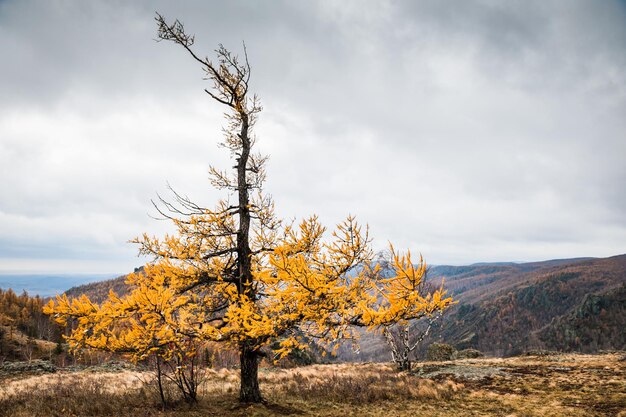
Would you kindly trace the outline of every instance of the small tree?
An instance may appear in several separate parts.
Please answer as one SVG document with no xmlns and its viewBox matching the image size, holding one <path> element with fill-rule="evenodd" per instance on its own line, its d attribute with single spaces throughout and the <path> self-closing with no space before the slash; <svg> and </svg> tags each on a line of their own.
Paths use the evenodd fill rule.
<svg viewBox="0 0 626 417">
<path fill-rule="evenodd" d="M 70 301 L 65 294 L 57 297 L 57 304 L 51 301 L 44 311 L 53 314 L 57 322 L 65 326 L 70 324 L 74 327 L 67 340 L 73 348 L 89 348 L 127 354 L 135 362 L 152 360 L 155 368 L 155 376 L 163 408 L 168 404 L 163 389 L 164 379 L 175 384 L 184 400 L 189 403 L 196 403 L 199 376 L 197 365 L 197 353 L 198 338 L 193 334 L 186 333 L 183 319 L 189 311 L 182 309 L 187 303 L 186 297 L 180 297 L 165 281 L 164 270 L 155 265 L 148 265 L 145 270 L 147 273 L 138 272 L 127 276 L 126 284 L 133 289 L 129 296 L 121 298 L 111 291 L 108 300 L 101 305 L 95 304 L 85 295 Z"/>
<path fill-rule="evenodd" d="M 433 310 L 425 309 L 416 317 L 411 320 L 407 320 L 401 319 L 396 322 L 386 323 L 381 326 L 382 333 L 389 347 L 392 360 L 401 371 L 410 371 L 413 353 L 422 342 L 429 334 L 434 324 L 441 318 L 443 313 L 451 303 L 447 303 L 439 306 Z M 421 258 L 419 263 L 416 267 L 419 271 L 421 277 L 420 281 L 417 285 L 417 291 L 422 294 L 432 294 L 438 289 L 431 283 L 426 281 L 428 269 Z M 381 267 L 381 275 L 385 276 L 388 274 L 395 275 L 395 268 L 392 264 L 393 260 L 393 252 L 390 260 L 389 255 L 383 254 L 379 255 L 377 262 Z"/>
<path fill-rule="evenodd" d="M 412 357 L 413 353 L 429 333 L 433 325 L 440 315 L 436 313 L 428 315 L 421 320 L 405 321 L 400 322 L 389 325 L 383 326 L 383 334 L 390 349 L 392 360 L 397 365 L 399 370 L 404 371 L 411 371 Z"/>
<path fill-rule="evenodd" d="M 375 330 L 401 320 L 409 320 L 443 308 L 452 302 L 442 288 L 423 296 L 419 289 L 424 270 L 413 265 L 410 256 L 392 252 L 393 276 L 379 278 L 368 234 L 351 216 L 339 224 L 328 239 L 316 215 L 298 224 L 285 224 L 275 217 L 272 199 L 262 193 L 267 157 L 251 153 L 256 139 L 251 132 L 261 108 L 258 97 L 249 95 L 250 66 L 244 50 L 243 62 L 222 46 L 217 49 L 217 64 L 197 55 L 192 49 L 194 37 L 187 34 L 179 21 L 169 24 L 157 14 L 158 38 L 179 44 L 200 64 L 213 84 L 205 93 L 227 109 L 223 146 L 229 150 L 235 161 L 233 174 L 210 167 L 211 181 L 215 187 L 232 191 L 237 201 L 221 200 L 214 210 L 201 206 L 173 191 L 173 201 L 160 200 L 157 209 L 176 226 L 177 232 L 161 239 L 146 235 L 134 241 L 140 245 L 140 253 L 155 257 L 142 274 L 132 274 L 128 281 L 135 289 L 122 299 L 113 294 L 102 306 L 93 305 L 86 297 L 75 300 L 59 297 L 46 308 L 60 323 L 75 316 L 79 323 L 68 339 L 71 346 L 133 352 L 140 357 L 156 352 L 166 353 L 171 345 L 173 355 L 186 338 L 225 343 L 239 350 L 241 379 L 239 399 L 243 402 L 262 402 L 258 379 L 259 358 L 271 350 L 272 359 L 283 357 L 293 350 L 306 348 L 305 335 L 332 346 L 342 339 L 353 335 L 352 326 L 362 326 Z"/>
<path fill-rule="evenodd" d="M 28 336 L 25 344 L 22 348 L 22 353 L 24 357 L 24 359 L 30 363 L 31 363 L 35 354 L 38 349 L 38 347 L 33 337 L 32 336 Z"/>
</svg>

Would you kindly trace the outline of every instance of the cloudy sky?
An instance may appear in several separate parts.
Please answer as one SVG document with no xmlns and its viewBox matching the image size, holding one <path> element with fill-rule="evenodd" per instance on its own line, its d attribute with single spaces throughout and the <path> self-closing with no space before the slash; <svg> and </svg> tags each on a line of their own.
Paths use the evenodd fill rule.
<svg viewBox="0 0 626 417">
<path fill-rule="evenodd" d="M 143 232 L 162 234 L 168 225 L 152 219 L 151 199 L 171 186 L 208 206 L 222 195 L 208 185 L 207 166 L 229 167 L 228 153 L 216 146 L 221 139 L 222 110 L 205 95 L 201 69 L 176 44 L 156 42 L 155 11 L 183 21 L 187 30 L 196 34 L 196 50 L 210 56 L 219 43 L 239 53 L 245 40 L 253 70 L 252 85 L 265 106 L 257 127 L 259 150 L 271 156 L 266 190 L 274 196 L 280 215 L 298 219 L 316 212 L 325 224 L 333 225 L 350 213 L 369 225 L 376 249 L 390 242 L 423 254 L 430 264 L 459 264 L 486 261 L 525 261 L 584 256 L 602 257 L 626 253 L 626 3 L 615 1 L 343 1 L 280 2 L 226 1 L 168 2 L 0 0 L 0 272 L 66 272 L 123 273 L 142 263 L 129 239 Z"/>
</svg>

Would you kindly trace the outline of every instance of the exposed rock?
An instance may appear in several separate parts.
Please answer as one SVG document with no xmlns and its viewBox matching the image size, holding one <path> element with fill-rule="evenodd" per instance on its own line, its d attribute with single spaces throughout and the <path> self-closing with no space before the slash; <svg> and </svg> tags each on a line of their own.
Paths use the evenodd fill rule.
<svg viewBox="0 0 626 417">
<path fill-rule="evenodd" d="M 488 366 L 474 366 L 464 365 L 446 364 L 444 365 L 423 365 L 415 370 L 415 374 L 424 378 L 435 379 L 446 377 L 452 377 L 457 380 L 466 381 L 478 381 L 493 377 L 497 375 L 503 375 L 504 371 L 502 367 Z"/>
<path fill-rule="evenodd" d="M 57 367 L 48 361 L 40 360 L 34 360 L 29 362 L 6 362 L 0 365 L 0 374 L 9 374 L 32 373 L 53 373 L 57 371 Z"/>
<path fill-rule="evenodd" d="M 484 357 L 484 354 L 478 350 L 469 348 L 465 349 L 455 352 L 452 356 L 453 359 L 468 359 Z"/>
<path fill-rule="evenodd" d="M 521 356 L 541 356 L 539 357 L 552 356 L 559 355 L 560 353 L 555 351 L 545 350 L 530 350 L 526 352 Z"/>
</svg>

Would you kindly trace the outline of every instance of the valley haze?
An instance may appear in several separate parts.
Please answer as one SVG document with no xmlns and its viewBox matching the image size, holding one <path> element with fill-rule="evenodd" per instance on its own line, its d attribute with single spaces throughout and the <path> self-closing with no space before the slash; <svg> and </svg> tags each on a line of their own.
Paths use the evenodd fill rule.
<svg viewBox="0 0 626 417">
<path fill-rule="evenodd" d="M 10 289 L 19 294 L 23 291 L 27 291 L 29 295 L 33 296 L 38 295 L 41 297 L 49 297 L 57 294 L 61 294 L 71 287 L 114 278 L 123 274 L 12 274 L 0 273 L 0 288 L 5 290 Z"/>
</svg>

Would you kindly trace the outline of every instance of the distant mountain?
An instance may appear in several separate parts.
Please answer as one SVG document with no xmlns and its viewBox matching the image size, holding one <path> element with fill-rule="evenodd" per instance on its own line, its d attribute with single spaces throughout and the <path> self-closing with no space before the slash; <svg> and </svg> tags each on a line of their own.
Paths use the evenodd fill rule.
<svg viewBox="0 0 626 417">
<path fill-rule="evenodd" d="M 556 265 L 566 263 L 571 263 L 577 261 L 597 259 L 590 257 L 577 257 L 579 258 L 574 258 L 558 259 L 546 261 L 534 262 L 480 262 L 469 265 L 470 267 L 479 266 L 511 266 L 527 264 L 545 264 Z"/>
<path fill-rule="evenodd" d="M 101 281 L 116 276 L 111 274 L 0 274 L 0 289 L 6 290 L 10 288 L 18 294 L 26 290 L 30 296 L 38 295 L 42 297 L 48 297 L 56 294 L 60 294 L 70 287 L 92 282 Z"/>
<path fill-rule="evenodd" d="M 626 254 L 602 259 L 586 258 L 566 259 L 527 263 L 477 264 L 466 266 L 434 266 L 429 271 L 429 280 L 438 285 L 444 280 L 445 286 L 458 303 L 448 311 L 426 341 L 422 344 L 424 348 L 434 341 L 449 343 L 460 349 L 475 348 L 494 356 L 512 355 L 535 349 L 592 352 L 604 349 L 626 350 L 626 304 L 624 300 L 626 293 Z M 387 360 L 389 355 L 384 339 L 364 333 L 361 343 L 361 352 L 357 355 L 347 348 L 340 351 L 343 360 Z"/>
<path fill-rule="evenodd" d="M 601 327 L 597 335 L 606 341 L 601 345 L 591 340 L 581 340 L 574 346 L 559 342 L 557 335 L 564 335 L 566 318 L 580 309 L 589 310 L 584 307 L 590 296 L 604 298 L 611 292 L 626 284 L 626 254 L 612 258 L 568 261 L 564 260 L 515 265 L 494 270 L 475 270 L 470 273 L 446 276 L 446 283 L 459 302 L 446 318 L 435 336 L 461 348 L 471 347 L 500 356 L 515 354 L 531 349 L 557 349 L 590 351 L 600 349 L 626 349 L 622 339 L 613 331 L 612 323 L 623 318 L 610 316 L 606 311 L 602 317 L 599 311 L 593 322 Z M 610 309 L 613 313 L 620 314 L 619 309 Z"/>
</svg>

